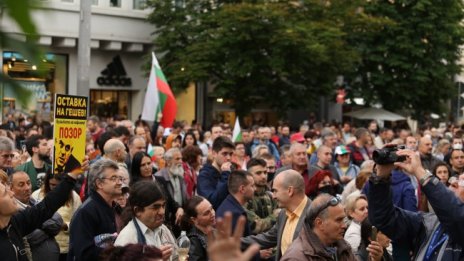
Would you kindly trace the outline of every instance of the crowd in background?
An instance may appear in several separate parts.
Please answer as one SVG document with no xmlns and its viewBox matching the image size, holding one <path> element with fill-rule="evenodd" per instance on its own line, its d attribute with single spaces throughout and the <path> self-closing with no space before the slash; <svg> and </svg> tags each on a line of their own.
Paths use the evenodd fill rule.
<svg viewBox="0 0 464 261">
<path fill-rule="evenodd" d="M 439 197 L 445 197 L 446 191 L 455 192 L 459 213 L 464 197 L 464 170 L 463 129 L 455 124 L 437 129 L 428 125 L 413 133 L 407 128 L 380 128 L 375 120 L 363 126 L 353 126 L 350 122 L 325 124 L 318 122 L 291 127 L 284 123 L 274 126 L 253 126 L 241 130 L 241 140 L 234 142 L 230 124 L 219 123 L 206 130 L 197 123 L 175 122 L 171 128 L 164 128 L 156 123 L 151 125 L 144 121 L 114 120 L 101 121 L 97 116 L 90 116 L 87 123 L 86 152 L 84 174 L 77 177 L 63 205 L 36 229 L 25 235 L 16 253 L 20 260 L 122 260 L 122 255 L 134 259 L 141 252 L 154 259 L 179 260 L 177 238 L 185 230 L 191 242 L 188 260 L 208 260 L 208 245 L 211 239 L 221 234 L 216 230 L 217 219 L 232 214 L 231 225 L 234 229 L 242 216 L 246 217 L 240 242 L 242 250 L 256 242 L 261 248 L 252 260 L 313 260 L 316 255 L 324 260 L 410 260 L 421 254 L 419 241 L 437 234 L 440 240 L 432 250 L 426 247 L 426 260 L 439 260 L 448 254 L 441 246 L 447 246 L 449 240 L 456 244 L 453 261 L 461 258 L 462 235 L 454 236 L 440 216 L 446 211 L 437 206 L 443 203 L 427 191 L 435 179 L 446 188 Z M 3 184 L 11 190 L 19 207 L 24 210 L 36 206 L 66 178 L 66 173 L 52 173 L 53 151 L 53 125 L 36 117 L 25 119 L 7 117 L 0 129 L 0 172 Z M 372 204 L 381 202 L 377 192 L 386 179 L 373 177 L 376 172 L 383 173 L 382 164 L 375 164 L 373 156 L 379 152 L 395 154 L 396 149 L 413 151 L 417 158 L 407 153 L 407 164 L 414 165 L 414 169 L 398 165 L 388 171 L 388 182 L 382 204 L 391 206 L 388 210 L 375 208 L 375 215 L 371 213 Z M 393 213 L 410 217 L 406 223 L 413 227 L 412 235 L 395 231 L 392 227 L 403 224 L 401 219 L 391 218 L 393 225 L 381 218 Z M 442 223 L 426 231 L 412 220 L 426 220 L 422 213 L 430 213 Z M 54 148 L 68 160 L 75 144 L 70 147 Z"/>
</svg>

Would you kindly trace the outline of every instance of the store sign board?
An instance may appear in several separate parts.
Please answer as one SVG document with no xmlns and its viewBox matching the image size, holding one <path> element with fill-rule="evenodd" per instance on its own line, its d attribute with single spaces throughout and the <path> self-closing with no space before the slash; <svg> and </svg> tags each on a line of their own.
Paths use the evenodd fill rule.
<svg viewBox="0 0 464 261">
<path fill-rule="evenodd" d="M 101 76 L 97 78 L 97 84 L 100 86 L 110 86 L 127 87 L 132 86 L 132 79 L 127 76 L 124 66 L 121 59 L 119 55 L 113 58 L 112 62 L 109 63 L 105 69 L 101 71 Z"/>
</svg>

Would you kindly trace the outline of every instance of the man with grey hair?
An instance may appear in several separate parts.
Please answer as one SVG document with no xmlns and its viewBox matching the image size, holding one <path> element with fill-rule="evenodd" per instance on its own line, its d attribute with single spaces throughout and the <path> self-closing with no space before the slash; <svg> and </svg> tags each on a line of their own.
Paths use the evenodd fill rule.
<svg viewBox="0 0 464 261">
<path fill-rule="evenodd" d="M 309 182 L 310 178 L 309 173 L 309 168 L 307 155 L 306 150 L 307 150 L 306 146 L 300 143 L 293 143 L 290 147 L 289 152 L 291 160 L 291 164 L 280 168 L 277 170 L 275 175 L 277 175 L 282 172 L 291 169 L 297 172 L 301 175 L 303 179 L 304 185 L 307 188 L 309 188 Z"/>
<path fill-rule="evenodd" d="M 126 158 L 127 152 L 126 152 L 124 143 L 120 140 L 116 138 L 112 138 L 105 143 L 104 148 L 104 158 L 109 159 L 115 162 L 120 166 L 127 168 L 126 164 L 124 162 Z"/>
<path fill-rule="evenodd" d="M 186 186 L 184 178 L 184 170 L 182 164 L 182 156 L 181 151 L 177 148 L 171 148 L 164 154 L 164 158 L 166 165 L 163 169 L 155 173 L 156 179 L 165 190 L 168 194 L 167 197 L 172 197 L 177 204 L 179 208 L 175 207 L 174 209 L 177 209 L 176 213 L 170 213 L 167 217 L 167 222 L 169 222 L 173 230 L 175 230 L 174 225 L 179 224 L 183 213 L 183 211 L 181 207 L 187 203 L 187 195 Z"/>
<path fill-rule="evenodd" d="M 254 139 L 251 145 L 250 150 L 253 152 L 256 147 L 260 145 L 264 145 L 268 147 L 269 153 L 271 154 L 275 157 L 276 161 L 280 161 L 280 157 L 279 152 L 276 145 L 272 142 L 271 137 L 271 130 L 269 127 L 263 126 L 258 128 L 258 137 Z"/>
<path fill-rule="evenodd" d="M 276 247 L 275 261 L 279 260 L 291 244 L 299 235 L 305 218 L 307 209 L 310 207 L 311 201 L 305 194 L 304 180 L 301 174 L 294 170 L 285 170 L 277 175 L 274 180 L 272 189 L 273 195 L 273 199 L 277 201 L 278 207 L 283 209 L 279 214 L 276 222 L 272 228 L 266 232 L 256 235 L 246 237 L 241 239 L 242 250 L 254 243 L 258 243 L 261 249 L 266 249 Z"/>
<path fill-rule="evenodd" d="M 101 159 L 91 165 L 88 176 L 88 185 L 90 189 L 90 196 L 76 212 L 73 217 L 70 227 L 70 242 L 69 247 L 68 260 L 98 260 L 100 253 L 106 245 L 108 239 L 113 234 L 117 233 L 114 208 L 116 199 L 122 194 L 122 188 L 125 177 L 120 174 L 118 165 L 114 161 L 106 159 Z"/>
<path fill-rule="evenodd" d="M 4 171 L 9 175 L 15 171 L 12 167 L 12 160 L 14 156 L 13 152 L 15 148 L 13 141 L 7 137 L 3 136 L 0 136 L 0 169 Z"/>
<path fill-rule="evenodd" d="M 344 207 L 340 203 L 340 199 L 331 196 L 327 194 L 322 194 L 315 198 L 305 218 L 304 225 L 298 238 L 296 239 L 282 258 L 281 261 L 298 260 L 311 260 L 317 256 L 319 260 L 356 260 L 351 248 L 343 238 L 343 235 L 347 227 L 344 221 L 346 216 Z M 382 256 L 377 254 L 382 252 L 379 244 L 369 245 L 377 250 L 373 256 L 372 260 L 379 260 L 378 257 Z"/>
</svg>

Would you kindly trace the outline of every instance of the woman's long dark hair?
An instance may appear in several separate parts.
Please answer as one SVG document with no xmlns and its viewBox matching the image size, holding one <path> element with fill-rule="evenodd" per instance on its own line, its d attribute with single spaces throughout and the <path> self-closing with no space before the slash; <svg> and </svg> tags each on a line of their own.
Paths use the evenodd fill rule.
<svg viewBox="0 0 464 261">
<path fill-rule="evenodd" d="M 192 145 L 197 146 L 198 146 L 197 140 L 193 131 L 190 130 L 186 133 L 185 134 L 182 142 L 182 146 L 180 147 L 184 148 L 188 145 L 186 143 L 186 139 L 189 135 L 190 136 L 194 139 L 194 144 Z"/>
<path fill-rule="evenodd" d="M 63 173 L 51 174 L 53 173 L 47 173 L 45 176 L 44 183 L 42 186 L 41 190 L 41 194 L 42 192 L 45 198 L 46 193 L 47 194 L 52 190 L 50 186 L 50 181 L 51 179 L 55 179 L 61 183 L 61 182 L 67 174 Z M 71 191 L 69 195 L 68 199 L 65 204 L 68 207 L 72 204 L 73 200 L 73 191 Z"/>
<path fill-rule="evenodd" d="M 151 158 L 147 153 L 143 151 L 138 151 L 134 156 L 132 160 L 131 171 L 131 179 L 130 184 L 131 186 L 136 182 L 142 179 L 140 168 L 141 166 L 142 159 L 145 157 Z"/>
<path fill-rule="evenodd" d="M 189 231 L 193 226 L 191 219 L 197 217 L 198 213 L 197 214 L 196 208 L 205 198 L 202 197 L 197 195 L 194 195 L 186 204 L 184 208 L 184 215 L 182 216 L 181 225 L 181 229 L 185 231 Z"/>
</svg>

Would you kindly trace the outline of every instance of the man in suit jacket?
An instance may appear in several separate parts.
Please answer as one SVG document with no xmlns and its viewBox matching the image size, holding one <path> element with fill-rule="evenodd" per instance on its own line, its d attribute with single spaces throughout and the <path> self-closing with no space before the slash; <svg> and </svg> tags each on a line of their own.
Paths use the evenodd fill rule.
<svg viewBox="0 0 464 261">
<path fill-rule="evenodd" d="M 307 210 L 312 202 L 306 197 L 303 176 L 294 170 L 285 170 L 277 175 L 274 180 L 272 189 L 273 197 L 278 203 L 278 206 L 283 209 L 278 216 L 276 224 L 267 232 L 256 235 L 246 237 L 241 240 L 243 250 L 244 249 L 253 243 L 258 243 L 263 250 L 277 246 L 275 260 L 279 260 L 293 241 L 297 238 L 303 225 Z"/>
</svg>

